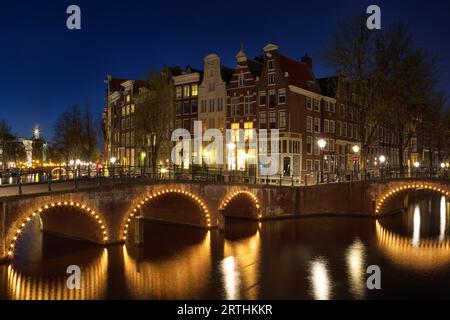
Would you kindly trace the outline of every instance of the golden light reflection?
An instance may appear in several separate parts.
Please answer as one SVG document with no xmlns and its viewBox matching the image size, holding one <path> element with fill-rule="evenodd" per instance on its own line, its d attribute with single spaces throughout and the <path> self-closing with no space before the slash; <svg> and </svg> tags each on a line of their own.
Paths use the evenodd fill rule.
<svg viewBox="0 0 450 320">
<path fill-rule="evenodd" d="M 326 259 L 322 258 L 318 258 L 310 263 L 310 268 L 309 270 L 310 274 L 309 279 L 311 284 L 312 290 L 311 292 L 315 300 L 331 300 L 331 284 L 328 267 L 328 263 Z"/>
<path fill-rule="evenodd" d="M 385 254 L 397 265 L 410 269 L 424 270 L 444 266 L 450 263 L 450 240 L 440 241 L 432 239 L 423 239 L 416 245 L 412 243 L 410 238 L 398 235 L 386 229 L 377 221 L 376 224 L 376 233 L 378 240 L 378 245 L 381 251 Z"/>
<path fill-rule="evenodd" d="M 14 300 L 85 300 L 104 299 L 106 294 L 107 282 L 108 256 L 107 251 L 105 248 L 101 255 L 93 262 L 89 264 L 80 266 L 81 270 L 81 285 L 80 290 L 69 290 L 67 287 L 67 280 L 69 275 L 64 273 L 60 276 L 56 277 L 46 277 L 27 275 L 23 274 L 18 271 L 11 265 L 8 266 L 7 273 L 7 291 L 9 299 Z"/>
<path fill-rule="evenodd" d="M 420 244 L 420 235 L 421 223 L 420 208 L 417 204 L 414 209 L 413 220 L 413 231 L 412 244 L 414 247 L 418 247 Z"/>
<path fill-rule="evenodd" d="M 365 299 L 366 289 L 366 249 L 363 243 L 358 239 L 346 250 L 346 258 L 347 272 L 349 276 L 350 286 L 350 290 L 352 294 L 355 299 Z"/>
<path fill-rule="evenodd" d="M 439 241 L 442 242 L 445 240 L 447 223 L 447 218 L 446 197 L 442 196 L 444 197 L 441 197 L 440 206 L 440 232 Z"/>
<path fill-rule="evenodd" d="M 123 245 L 123 250 L 124 268 L 126 284 L 129 293 L 135 299 L 191 299 L 205 290 L 210 280 L 212 264 L 211 261 L 211 235 L 209 230 L 201 243 L 187 247 L 173 256 L 163 260 L 154 261 L 146 260 L 139 262 L 129 254 L 126 245 Z"/>
<path fill-rule="evenodd" d="M 259 280 L 260 246 L 260 233 L 259 229 L 254 236 L 238 241 L 234 241 L 226 240 L 224 247 L 224 259 L 221 264 L 221 268 L 225 298 L 229 300 L 245 299 L 254 300 L 258 298 Z"/>
</svg>

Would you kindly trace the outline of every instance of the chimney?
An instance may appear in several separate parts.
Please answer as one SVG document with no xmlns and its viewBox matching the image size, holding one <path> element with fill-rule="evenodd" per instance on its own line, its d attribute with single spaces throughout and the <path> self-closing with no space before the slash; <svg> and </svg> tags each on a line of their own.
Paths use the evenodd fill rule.
<svg viewBox="0 0 450 320">
<path fill-rule="evenodd" d="M 313 61 L 312 58 L 307 55 L 309 54 L 305 54 L 305 56 L 301 58 L 301 62 L 305 63 L 305 65 L 306 63 L 312 72 L 313 65 Z"/>
</svg>

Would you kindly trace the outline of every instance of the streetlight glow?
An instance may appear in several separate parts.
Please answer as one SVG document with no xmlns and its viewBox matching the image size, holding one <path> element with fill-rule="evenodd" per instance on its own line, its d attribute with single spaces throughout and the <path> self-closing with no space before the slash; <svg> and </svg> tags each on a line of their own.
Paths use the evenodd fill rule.
<svg viewBox="0 0 450 320">
<path fill-rule="evenodd" d="M 353 148 L 352 147 L 354 153 L 359 153 L 360 151 L 360 147 L 358 145 L 354 145 Z"/>
<path fill-rule="evenodd" d="M 441 165 L 440 165 L 443 170 L 446 166 L 445 163 L 441 163 Z"/>
<path fill-rule="evenodd" d="M 383 155 L 382 154 L 379 158 L 380 164 L 381 164 L 385 163 L 386 159 L 387 158 Z"/>
<path fill-rule="evenodd" d="M 415 162 L 414 165 L 415 168 L 419 168 L 420 167 L 420 163 L 419 162 Z"/>
<path fill-rule="evenodd" d="M 326 142 L 324 139 L 320 139 L 317 143 L 318 143 L 319 148 L 323 150 L 326 146 L 327 143 Z"/>
<path fill-rule="evenodd" d="M 234 151 L 236 147 L 237 146 L 233 143 L 229 143 L 227 146 L 230 151 Z"/>
<path fill-rule="evenodd" d="M 115 157 L 111 157 L 110 162 L 114 165 L 117 160 Z"/>
</svg>

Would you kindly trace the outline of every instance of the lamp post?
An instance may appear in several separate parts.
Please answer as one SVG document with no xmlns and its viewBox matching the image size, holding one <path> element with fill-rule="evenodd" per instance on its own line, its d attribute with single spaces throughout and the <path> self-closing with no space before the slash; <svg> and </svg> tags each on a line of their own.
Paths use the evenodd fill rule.
<svg viewBox="0 0 450 320">
<path fill-rule="evenodd" d="M 237 164 L 238 158 L 237 160 L 236 144 L 232 142 L 227 145 L 229 151 L 233 153 L 233 155 L 235 163 L 235 171 L 237 171 Z"/>
<path fill-rule="evenodd" d="M 322 164 L 320 172 L 320 182 L 323 183 L 323 178 L 324 160 L 324 156 L 323 151 L 326 146 L 327 143 L 326 142 L 324 139 L 320 139 L 317 143 L 321 151 L 322 160 Z"/>
<path fill-rule="evenodd" d="M 383 166 L 386 161 L 386 157 L 383 155 L 382 154 L 379 158 L 380 166 L 381 175 L 382 179 L 384 175 L 384 168 Z"/>
<path fill-rule="evenodd" d="M 355 173 L 357 174 L 359 171 L 359 155 L 360 149 L 359 145 L 354 145 L 352 148 L 352 149 L 354 153 L 355 154 L 353 164 L 354 162 L 353 168 Z"/>
<path fill-rule="evenodd" d="M 115 162 L 118 160 L 114 157 L 111 157 L 110 161 L 112 165 L 112 175 L 114 179 L 115 173 Z"/>
</svg>

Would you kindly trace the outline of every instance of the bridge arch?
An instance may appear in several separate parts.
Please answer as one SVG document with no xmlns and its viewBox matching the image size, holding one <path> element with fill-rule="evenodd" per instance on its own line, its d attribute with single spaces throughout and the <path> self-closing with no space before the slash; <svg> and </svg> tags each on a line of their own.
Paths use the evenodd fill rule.
<svg viewBox="0 0 450 320">
<path fill-rule="evenodd" d="M 246 190 L 240 190 L 231 193 L 227 195 L 220 205 L 219 210 L 222 212 L 224 212 L 232 206 L 233 204 L 238 198 L 243 197 L 249 200 L 253 203 L 257 218 L 260 220 L 262 219 L 262 215 L 260 211 L 260 203 L 257 196 L 251 192 Z"/>
<path fill-rule="evenodd" d="M 103 243 L 107 244 L 109 239 L 107 227 L 104 221 L 100 215 L 95 210 L 84 204 L 78 202 L 70 201 L 61 201 L 57 202 L 52 202 L 47 204 L 32 211 L 32 213 L 20 218 L 13 223 L 9 233 L 7 233 L 12 235 L 7 243 L 9 243 L 7 249 L 7 254 L 8 258 L 13 259 L 16 247 L 16 243 L 19 241 L 24 230 L 28 223 L 35 217 L 39 215 L 44 215 L 52 209 L 61 208 L 71 208 L 76 209 L 90 218 L 94 221 L 98 228 L 99 235 L 99 239 L 103 239 Z"/>
<path fill-rule="evenodd" d="M 434 192 L 448 197 L 450 194 L 448 187 L 445 187 L 431 183 L 406 183 L 408 184 L 398 185 L 391 188 L 387 191 L 376 201 L 376 205 L 375 212 L 377 215 L 381 213 L 384 206 L 387 202 L 395 196 L 401 193 L 410 191 L 415 190 L 422 190 Z"/>
<path fill-rule="evenodd" d="M 123 223 L 122 233 L 122 237 L 121 237 L 123 241 L 127 240 L 128 235 L 131 221 L 140 215 L 140 210 L 145 206 L 150 204 L 154 201 L 168 195 L 179 195 L 188 199 L 191 201 L 200 209 L 203 216 L 203 222 L 207 228 L 211 228 L 211 219 L 210 212 L 204 200 L 192 193 L 181 189 L 177 189 L 166 189 L 158 191 L 154 191 L 153 193 L 147 195 L 143 198 L 138 203 L 125 218 L 125 220 Z"/>
</svg>

